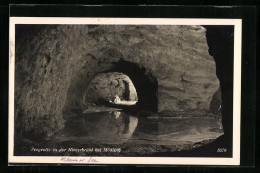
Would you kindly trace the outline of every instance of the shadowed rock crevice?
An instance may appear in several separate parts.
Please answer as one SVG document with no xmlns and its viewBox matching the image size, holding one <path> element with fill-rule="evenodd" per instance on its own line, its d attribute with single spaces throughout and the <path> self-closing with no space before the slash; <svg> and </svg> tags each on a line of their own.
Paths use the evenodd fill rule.
<svg viewBox="0 0 260 173">
<path fill-rule="evenodd" d="M 222 103 L 221 92 L 221 88 L 219 88 L 215 93 L 212 98 L 210 105 L 210 111 L 211 113 L 221 115 L 222 113 Z"/>
<path fill-rule="evenodd" d="M 217 98 L 221 95 L 222 107 L 221 111 L 223 127 L 225 135 L 225 142 L 232 147 L 233 125 L 233 78 L 234 56 L 234 26 L 204 26 L 206 29 L 207 42 L 209 46 L 209 53 L 213 56 L 216 63 L 216 73 L 220 81 L 220 87 L 213 97 L 215 99 L 211 102 L 219 102 Z"/>
</svg>

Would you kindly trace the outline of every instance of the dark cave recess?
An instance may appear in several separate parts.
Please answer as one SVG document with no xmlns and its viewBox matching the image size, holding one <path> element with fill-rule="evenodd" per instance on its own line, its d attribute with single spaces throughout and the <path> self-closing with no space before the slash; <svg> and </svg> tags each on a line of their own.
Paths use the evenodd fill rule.
<svg viewBox="0 0 260 173">
<path fill-rule="evenodd" d="M 206 32 L 207 41 L 209 48 L 209 53 L 214 59 L 216 63 L 216 73 L 220 81 L 221 92 L 222 102 L 222 118 L 223 128 L 225 135 L 225 143 L 231 147 L 232 147 L 233 125 L 233 83 L 234 51 L 234 25 L 220 26 L 214 26 L 204 25 L 207 31 Z"/>
</svg>

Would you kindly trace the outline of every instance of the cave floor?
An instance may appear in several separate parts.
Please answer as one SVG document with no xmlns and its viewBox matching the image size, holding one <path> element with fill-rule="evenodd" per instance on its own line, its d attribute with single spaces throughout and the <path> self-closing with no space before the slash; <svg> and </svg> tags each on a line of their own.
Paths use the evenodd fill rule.
<svg viewBox="0 0 260 173">
<path fill-rule="evenodd" d="M 83 113 L 82 114 L 70 117 L 66 122 L 65 127 L 52 136 L 40 142 L 35 142 L 27 140 L 23 140 L 23 146 L 16 150 L 17 155 L 55 155 L 78 156 L 152 156 L 153 154 L 167 152 L 185 151 L 193 149 L 210 143 L 223 134 L 221 119 L 217 118 L 201 117 L 171 116 L 162 116 L 158 114 L 153 114 L 143 117 L 127 113 L 120 110 L 113 110 L 109 109 L 109 111 L 100 112 L 96 111 Z M 43 152 L 31 151 L 32 146 L 39 149 L 48 148 L 52 150 L 48 152 Z M 60 149 L 62 148 L 61 152 L 54 152 L 52 148 Z"/>
</svg>

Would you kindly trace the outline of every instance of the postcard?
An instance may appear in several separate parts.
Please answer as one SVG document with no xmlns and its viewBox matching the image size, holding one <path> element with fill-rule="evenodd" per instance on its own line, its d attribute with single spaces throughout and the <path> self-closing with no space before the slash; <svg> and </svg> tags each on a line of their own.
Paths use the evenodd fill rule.
<svg viewBox="0 0 260 173">
<path fill-rule="evenodd" d="M 92 18 L 44 17 L 10 17 L 9 97 L 9 147 L 8 152 L 9 164 L 21 163 L 26 164 L 45 164 L 49 163 L 64 164 L 119 164 L 152 165 L 240 165 L 240 159 L 241 53 L 242 19 L 154 18 Z"/>
</svg>

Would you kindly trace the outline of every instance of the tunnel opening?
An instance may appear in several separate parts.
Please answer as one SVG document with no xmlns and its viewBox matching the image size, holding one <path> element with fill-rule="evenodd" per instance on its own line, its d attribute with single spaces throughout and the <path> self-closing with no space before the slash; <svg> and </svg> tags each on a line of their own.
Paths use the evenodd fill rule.
<svg viewBox="0 0 260 173">
<path fill-rule="evenodd" d="M 141 111 L 144 112 L 158 112 L 158 95 L 157 97 L 158 84 L 157 80 L 152 73 L 143 66 L 137 63 L 130 62 L 125 60 L 121 59 L 107 63 L 98 62 L 96 59 L 89 55 L 90 57 L 88 63 L 78 70 L 78 71 L 72 79 L 71 84 L 68 90 L 67 95 L 66 103 L 63 109 L 63 113 L 65 116 L 65 118 L 87 111 L 87 109 L 91 110 L 93 107 L 101 105 L 107 107 L 124 108 L 124 110 L 135 114 Z M 126 107 L 113 104 L 109 102 L 114 100 L 117 94 L 121 100 L 126 101 L 136 101 L 135 105 Z M 108 94 L 102 95 L 99 94 L 105 91 Z M 99 88 L 95 88 L 98 82 Z M 104 91 L 101 89 L 103 86 Z M 97 92 L 98 89 L 101 92 Z M 104 87 L 106 85 L 109 87 Z M 117 85 L 119 85 L 117 89 Z"/>
<path fill-rule="evenodd" d="M 138 101 L 136 104 L 136 110 L 139 111 L 157 112 L 158 110 L 158 98 L 157 94 L 158 86 L 158 82 L 151 72 L 144 67 L 135 63 L 125 61 L 121 59 L 121 60 L 113 64 L 113 66 L 108 70 L 105 72 L 117 72 L 126 74 L 132 81 L 136 89 L 137 93 Z"/>
<path fill-rule="evenodd" d="M 135 63 L 122 60 L 122 59 L 109 65 L 109 68 L 105 68 L 105 70 L 101 70 L 96 76 L 92 78 L 91 82 L 89 83 L 85 92 L 85 96 L 84 100 L 86 104 L 90 103 L 101 104 L 107 106 L 112 106 L 116 107 L 118 106 L 109 104 L 109 101 L 113 101 L 118 94 L 120 100 L 131 101 L 136 101 L 135 105 L 131 107 L 131 111 L 137 112 L 142 111 L 153 112 L 157 112 L 158 108 L 158 101 L 157 94 L 158 84 L 157 79 L 153 76 L 151 72 L 144 67 Z M 98 83 L 109 86 L 104 88 L 108 91 L 100 90 L 103 87 L 97 88 Z M 99 89 L 101 93 L 95 93 Z M 101 82 L 101 79 L 107 79 Z"/>
<path fill-rule="evenodd" d="M 93 78 L 89 84 L 86 90 L 85 95 L 85 104 L 107 105 L 107 103 L 112 103 L 115 105 L 131 105 L 135 104 L 138 100 L 137 93 L 135 87 L 130 78 L 126 75 L 122 73 L 114 72 L 110 72 L 106 73 L 100 73 Z"/>
</svg>

